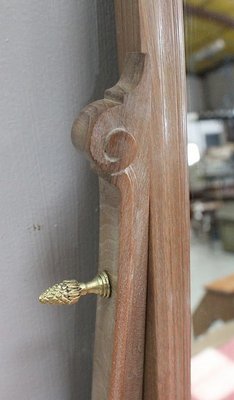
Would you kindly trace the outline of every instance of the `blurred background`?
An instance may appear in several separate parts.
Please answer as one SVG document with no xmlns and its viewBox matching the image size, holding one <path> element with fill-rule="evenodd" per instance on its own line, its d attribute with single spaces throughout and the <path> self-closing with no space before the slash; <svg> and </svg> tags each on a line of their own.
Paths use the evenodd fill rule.
<svg viewBox="0 0 234 400">
<path fill-rule="evenodd" d="M 197 400 L 234 400 L 234 0 L 186 0 L 184 4 L 184 12 L 186 59 L 188 108 L 188 155 L 190 186 L 191 240 L 191 286 L 192 330 L 192 399 Z"/>
</svg>

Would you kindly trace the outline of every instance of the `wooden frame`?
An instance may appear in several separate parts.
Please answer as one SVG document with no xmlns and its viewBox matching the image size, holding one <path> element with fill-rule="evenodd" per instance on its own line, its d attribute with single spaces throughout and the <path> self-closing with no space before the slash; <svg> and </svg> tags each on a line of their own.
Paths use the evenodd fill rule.
<svg viewBox="0 0 234 400">
<path fill-rule="evenodd" d="M 123 73 L 119 83 L 106 93 L 103 101 L 96 102 L 85 109 L 75 123 L 73 130 L 73 141 L 76 147 L 85 150 L 100 178 L 101 215 L 99 269 L 106 269 L 111 278 L 113 292 L 111 300 L 98 300 L 92 400 L 188 400 L 190 396 L 190 315 L 189 292 L 189 207 L 187 169 L 185 75 L 182 0 L 115 0 L 117 39 L 120 69 Z M 148 285 L 146 279 L 148 254 Z M 145 307 L 147 285 L 147 303 Z"/>
<path fill-rule="evenodd" d="M 144 400 L 160 400 L 171 399 L 186 400 L 190 398 L 190 306 L 189 241 L 189 213 L 186 124 L 186 96 L 184 54 L 184 44 L 182 0 L 116 0 L 117 38 L 120 68 L 122 68 L 124 58 L 127 53 L 133 51 L 142 51 L 149 54 L 151 67 L 151 146 L 150 209 L 150 233 L 146 330 L 146 350 L 144 372 Z"/>
</svg>

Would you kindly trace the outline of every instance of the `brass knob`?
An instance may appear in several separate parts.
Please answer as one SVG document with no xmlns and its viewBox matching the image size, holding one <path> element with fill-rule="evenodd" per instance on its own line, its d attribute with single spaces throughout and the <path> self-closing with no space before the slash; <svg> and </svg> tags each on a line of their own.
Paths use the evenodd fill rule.
<svg viewBox="0 0 234 400">
<path fill-rule="evenodd" d="M 44 304 L 64 305 L 68 305 L 75 304 L 80 298 L 82 296 L 89 294 L 95 294 L 99 295 L 103 297 L 110 297 L 111 293 L 111 290 L 109 278 L 106 272 L 104 271 L 99 274 L 91 281 L 87 283 L 81 283 L 76 280 L 66 280 L 49 288 L 39 296 L 39 301 Z"/>
</svg>

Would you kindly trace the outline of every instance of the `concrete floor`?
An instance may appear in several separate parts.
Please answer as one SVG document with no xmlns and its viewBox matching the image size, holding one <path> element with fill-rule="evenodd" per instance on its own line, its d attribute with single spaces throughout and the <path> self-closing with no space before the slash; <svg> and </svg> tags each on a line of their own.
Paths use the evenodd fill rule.
<svg viewBox="0 0 234 400">
<path fill-rule="evenodd" d="M 230 274 L 234 274 L 234 253 L 229 253 L 222 250 L 222 244 L 218 241 L 211 242 L 206 238 L 195 238 L 192 234 L 191 241 L 191 302 L 192 312 L 197 305 L 200 301 L 204 293 L 204 285 L 214 280 L 219 278 L 224 277 Z"/>
</svg>

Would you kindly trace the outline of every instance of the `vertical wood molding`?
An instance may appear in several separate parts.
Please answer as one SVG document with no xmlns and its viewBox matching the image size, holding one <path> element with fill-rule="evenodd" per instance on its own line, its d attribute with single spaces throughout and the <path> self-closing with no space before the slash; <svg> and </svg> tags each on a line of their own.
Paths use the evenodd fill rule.
<svg viewBox="0 0 234 400">
<path fill-rule="evenodd" d="M 186 400 L 190 398 L 190 311 L 189 284 L 190 280 L 189 271 L 189 212 L 186 122 L 186 97 L 182 0 L 153 0 L 149 2 L 146 29 L 146 35 L 149 39 L 147 46 L 149 50 L 152 67 L 152 96 L 154 100 L 152 104 L 152 152 L 150 200 L 150 237 L 147 308 L 145 374 L 144 391 L 144 400 L 162 400 L 166 399 L 175 400 Z M 150 28 L 155 26 L 155 33 Z"/>
<path fill-rule="evenodd" d="M 151 114 L 151 144 L 150 211 L 150 238 L 147 307 L 144 395 L 144 400 L 186 400 L 190 398 L 190 317 L 189 276 L 189 209 L 187 163 L 186 134 L 186 100 L 183 23 L 182 0 L 115 0 L 117 23 L 117 39 L 121 66 L 124 53 L 130 51 L 134 48 L 149 54 L 151 67 L 151 85 L 152 91 Z M 139 23 L 132 17 L 139 6 Z M 126 22 L 136 21 L 134 28 Z M 138 34 L 134 33 L 134 40 L 131 32 L 138 30 Z"/>
<path fill-rule="evenodd" d="M 140 52 L 142 49 L 141 43 L 143 38 L 142 37 L 140 27 L 140 19 L 139 0 L 115 0 L 115 8 L 116 30 L 117 42 L 118 56 L 119 70 L 122 71 L 124 65 L 125 59 L 127 54 L 133 52 Z"/>
</svg>

